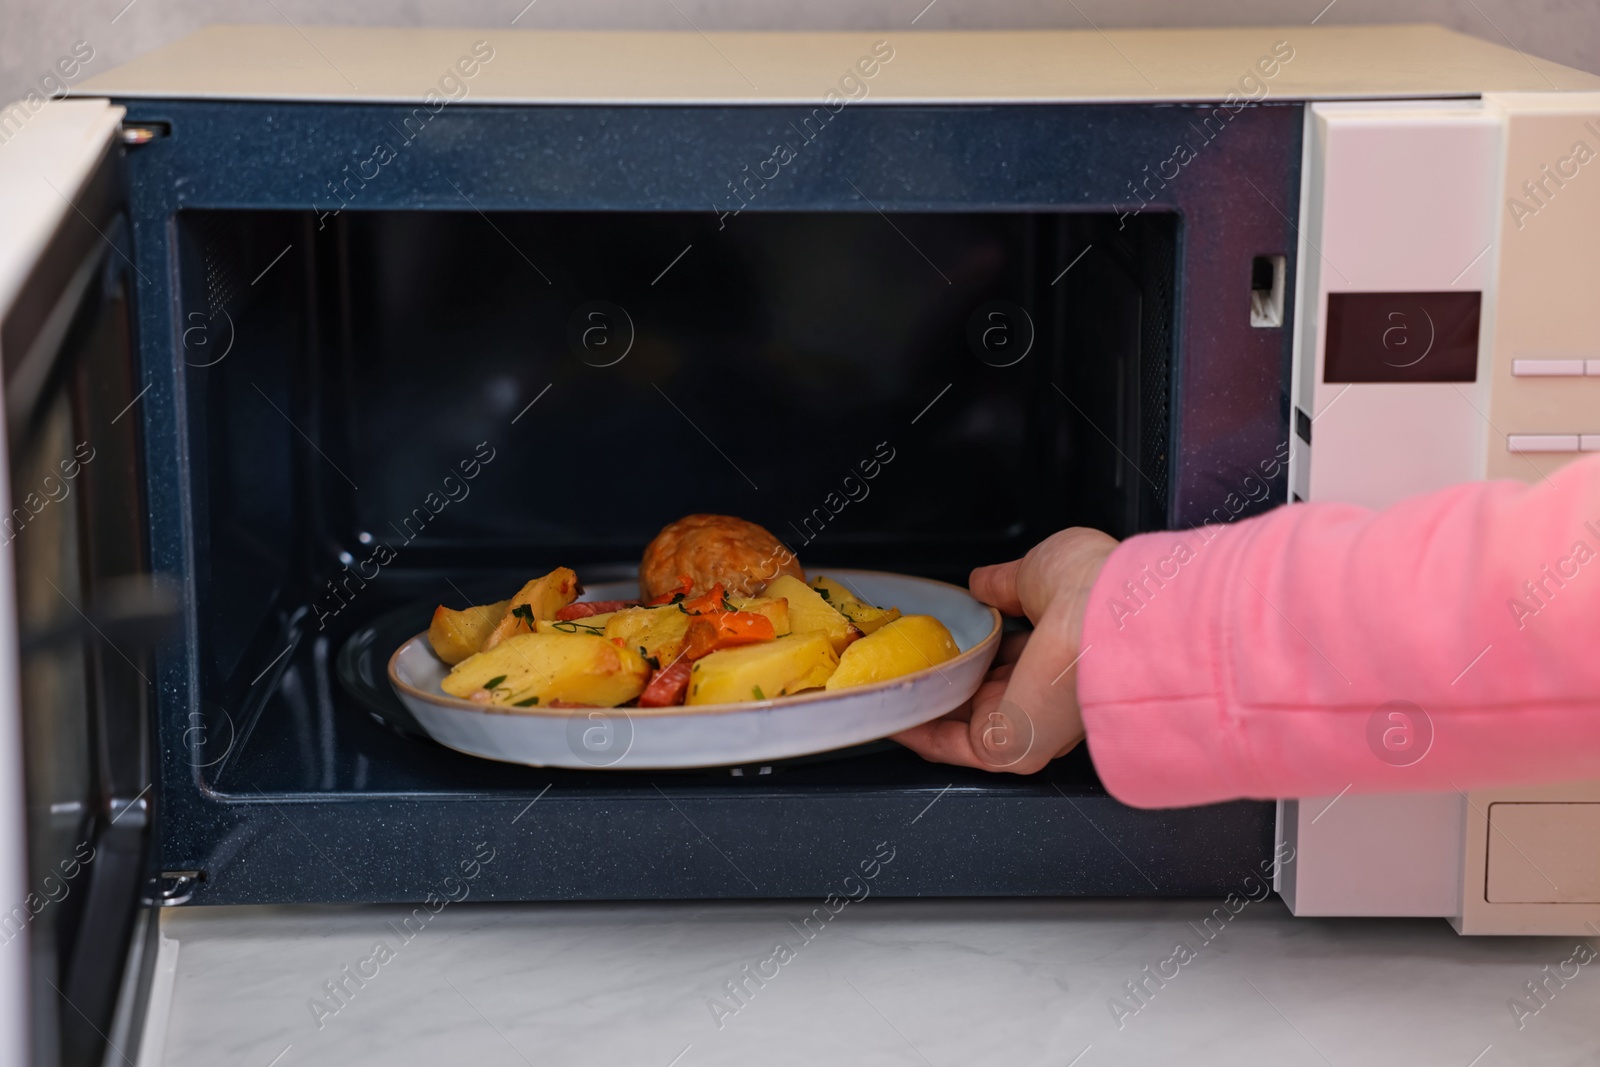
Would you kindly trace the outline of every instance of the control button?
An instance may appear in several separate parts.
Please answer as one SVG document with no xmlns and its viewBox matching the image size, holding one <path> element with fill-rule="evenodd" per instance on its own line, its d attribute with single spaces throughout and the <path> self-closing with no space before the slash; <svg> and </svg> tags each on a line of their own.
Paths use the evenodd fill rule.
<svg viewBox="0 0 1600 1067">
<path fill-rule="evenodd" d="M 1593 452 L 1600 451 L 1600 434 L 1585 434 L 1580 436 L 1580 451 Z"/>
<path fill-rule="evenodd" d="M 1513 453 L 1554 453 L 1579 451 L 1580 436 L 1576 434 L 1512 434 L 1507 437 L 1509 451 Z"/>
<path fill-rule="evenodd" d="M 1512 360 L 1512 372 L 1514 376 L 1541 377 L 1572 376 L 1583 376 L 1585 372 L 1585 361 L 1581 359 L 1529 359 L 1520 358 Z M 1600 360 L 1587 361 L 1596 365 L 1596 371 L 1589 372 L 1600 374 Z"/>
<path fill-rule="evenodd" d="M 1593 851 L 1574 846 L 1577 842 L 1594 841 L 1600 830 L 1600 803 L 1521 803 L 1490 804 L 1487 819 L 1484 899 L 1493 904 L 1552 904 L 1569 906 L 1600 904 L 1600 867 L 1593 862 Z"/>
</svg>

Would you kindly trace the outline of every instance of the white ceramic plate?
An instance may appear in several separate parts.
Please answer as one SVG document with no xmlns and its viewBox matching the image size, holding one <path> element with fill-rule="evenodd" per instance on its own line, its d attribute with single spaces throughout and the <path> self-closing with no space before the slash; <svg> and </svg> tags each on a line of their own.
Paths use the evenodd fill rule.
<svg viewBox="0 0 1600 1067">
<path fill-rule="evenodd" d="M 493 708 L 446 695 L 440 685 L 450 668 L 433 653 L 425 632 L 404 643 L 389 660 L 388 677 L 395 691 L 424 729 L 439 743 L 471 755 L 529 765 L 574 768 L 661 769 L 741 764 L 824 752 L 881 738 L 954 710 L 974 694 L 998 649 L 1001 615 L 957 586 L 925 579 L 872 571 L 831 570 L 822 572 L 846 585 L 866 602 L 939 618 L 951 631 L 961 654 L 935 667 L 880 683 L 832 692 L 816 690 L 773 700 L 697 706 L 599 709 Z M 587 586 L 585 600 L 624 599 L 638 595 L 634 583 L 612 582 Z"/>
</svg>

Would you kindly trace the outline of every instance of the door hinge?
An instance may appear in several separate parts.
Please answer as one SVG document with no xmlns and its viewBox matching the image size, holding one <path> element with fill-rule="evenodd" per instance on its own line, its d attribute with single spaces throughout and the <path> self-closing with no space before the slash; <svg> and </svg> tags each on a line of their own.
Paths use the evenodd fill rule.
<svg viewBox="0 0 1600 1067">
<path fill-rule="evenodd" d="M 200 870 L 161 871 L 162 885 L 159 902 L 160 906 L 174 906 L 186 903 L 192 896 L 196 886 L 204 880 L 204 872 Z"/>
</svg>

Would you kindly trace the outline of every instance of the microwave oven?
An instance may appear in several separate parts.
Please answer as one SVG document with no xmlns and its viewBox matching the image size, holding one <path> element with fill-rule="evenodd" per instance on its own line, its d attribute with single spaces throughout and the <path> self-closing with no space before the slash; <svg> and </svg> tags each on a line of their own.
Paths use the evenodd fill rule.
<svg viewBox="0 0 1600 1067">
<path fill-rule="evenodd" d="M 1600 442 L 1600 354 L 1585 314 L 1600 277 L 1600 177 L 1585 174 L 1600 143 L 1600 79 L 1432 27 L 1013 33 L 711 34 L 214 27 L 76 87 L 71 100 L 21 102 L 0 116 L 0 302 L 8 488 L 0 619 L 0 780 L 11 783 L 0 829 L 0 940 L 0 1033 L 30 1035 L 37 1062 L 81 1063 L 133 1041 L 164 950 L 153 916 L 161 905 L 424 902 L 485 847 L 476 900 L 810 897 L 886 838 L 899 849 L 876 889 L 887 896 L 1222 895 L 1261 869 L 1297 915 L 1445 916 L 1463 933 L 1580 933 L 1596 913 L 1596 786 L 1237 802 L 1183 810 L 1133 811 L 1107 796 L 1082 748 L 1030 778 L 937 767 L 887 743 L 770 764 L 671 772 L 553 770 L 477 761 L 426 740 L 384 686 L 384 659 L 438 605 L 486 599 L 560 563 L 592 579 L 626 576 L 656 529 L 689 511 L 740 514 L 771 527 L 808 566 L 861 565 L 956 580 L 1069 524 L 1127 534 L 1237 519 L 1305 499 L 1379 505 L 1464 478 L 1535 478 Z M 840 479 L 870 457 L 880 476 L 842 496 Z"/>
</svg>

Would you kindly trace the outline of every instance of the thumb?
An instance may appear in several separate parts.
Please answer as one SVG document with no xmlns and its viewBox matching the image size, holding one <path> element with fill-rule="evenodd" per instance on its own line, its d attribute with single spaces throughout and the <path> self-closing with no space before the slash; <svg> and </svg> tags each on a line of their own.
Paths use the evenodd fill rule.
<svg viewBox="0 0 1600 1067">
<path fill-rule="evenodd" d="M 1036 624 L 1049 613 L 1056 602 L 1086 598 L 1105 559 L 1116 546 L 1116 541 L 1100 531 L 1084 528 L 1070 528 L 1052 535 L 1033 547 L 1022 559 L 974 570 L 969 579 L 969 588 L 976 598 L 1011 616 L 1025 616 Z"/>
<path fill-rule="evenodd" d="M 994 607 L 1006 615 L 1020 617 L 1025 613 L 1020 597 L 1018 578 L 1024 561 L 1020 559 L 996 565 L 982 566 L 974 569 L 969 578 L 969 588 L 973 596 L 980 601 Z"/>
</svg>

